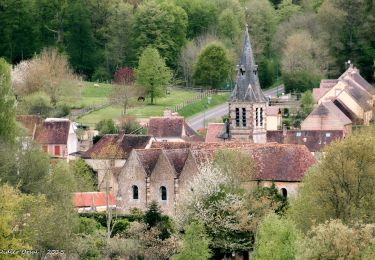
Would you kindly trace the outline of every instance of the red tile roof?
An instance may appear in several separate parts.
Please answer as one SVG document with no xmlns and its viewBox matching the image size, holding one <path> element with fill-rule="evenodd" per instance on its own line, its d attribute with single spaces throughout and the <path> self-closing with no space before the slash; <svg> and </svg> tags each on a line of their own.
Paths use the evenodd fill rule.
<svg viewBox="0 0 375 260">
<path fill-rule="evenodd" d="M 206 135 L 205 142 L 223 142 L 223 139 L 217 137 L 223 131 L 225 123 L 209 123 L 207 127 L 207 131 Z"/>
<path fill-rule="evenodd" d="M 35 140 L 40 144 L 67 144 L 68 137 L 69 135 L 69 131 L 71 122 L 68 120 L 63 120 L 61 121 L 44 121 L 40 128 L 36 131 L 35 136 Z"/>
<path fill-rule="evenodd" d="M 275 143 L 259 144 L 235 142 L 228 142 L 224 143 L 184 143 L 190 145 L 190 151 L 197 166 L 202 166 L 213 161 L 215 153 L 218 149 L 230 149 L 248 152 L 254 159 L 257 165 L 258 173 L 256 177 L 259 180 L 265 180 L 286 181 L 290 182 L 301 181 L 307 169 L 315 163 L 315 159 L 305 145 L 279 144 Z M 183 168 L 182 161 L 176 162 L 179 166 L 179 168 Z M 158 158 L 154 158 L 154 163 L 155 165 Z M 165 146 L 166 150 L 171 146 Z M 172 154 L 175 150 L 170 150 Z M 151 169 L 148 174 L 152 173 Z"/>
<path fill-rule="evenodd" d="M 92 147 L 82 156 L 85 158 L 106 158 L 110 157 L 118 159 L 127 159 L 133 149 L 141 149 L 145 148 L 148 144 L 152 136 L 136 135 L 130 135 L 121 133 L 119 134 L 111 134 L 105 135 Z"/>
<path fill-rule="evenodd" d="M 140 163 L 144 169 L 147 175 L 150 175 L 154 169 L 155 166 L 159 157 L 162 152 L 162 150 L 160 149 L 137 149 L 135 150 L 134 150 L 138 157 Z"/>
<path fill-rule="evenodd" d="M 72 198 L 73 202 L 73 206 L 77 208 L 82 207 L 93 207 L 106 206 L 106 193 L 104 192 L 75 192 L 77 193 L 73 193 L 73 197 Z M 110 193 L 108 197 L 109 203 L 109 205 L 116 205 L 116 200 L 112 193 Z"/>
<path fill-rule="evenodd" d="M 186 161 L 189 155 L 189 149 L 175 149 L 173 150 L 163 150 L 163 152 L 174 169 L 177 174 L 177 175 L 181 173 L 184 167 Z"/>
<path fill-rule="evenodd" d="M 185 121 L 184 117 L 171 116 L 173 117 L 151 117 L 149 121 L 148 128 L 148 134 L 154 137 L 161 138 L 175 137 L 181 138 L 187 141 L 204 141 Z"/>
<path fill-rule="evenodd" d="M 315 152 L 320 151 L 327 145 L 334 141 L 342 139 L 344 134 L 341 130 L 326 131 L 318 130 L 292 130 L 284 131 L 267 131 L 267 142 L 276 142 L 282 144 L 293 144 L 304 145 L 308 148 L 310 152 Z"/>
<path fill-rule="evenodd" d="M 148 130 L 148 134 L 155 137 L 181 137 L 183 132 L 184 118 L 182 117 L 152 117 L 149 121 Z"/>
</svg>

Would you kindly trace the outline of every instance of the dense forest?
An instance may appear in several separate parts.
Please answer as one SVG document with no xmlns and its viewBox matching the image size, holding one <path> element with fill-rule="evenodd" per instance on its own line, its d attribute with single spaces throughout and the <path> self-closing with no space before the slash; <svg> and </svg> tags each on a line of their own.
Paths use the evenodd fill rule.
<svg viewBox="0 0 375 260">
<path fill-rule="evenodd" d="M 336 78 L 344 69 L 348 60 L 355 64 L 367 80 L 374 82 L 375 39 L 375 1 L 369 0 L 120 0 L 0 0 L 0 55 L 13 64 L 29 59 L 47 47 L 54 47 L 68 55 L 70 64 L 76 73 L 89 80 L 111 80 L 117 69 L 126 67 L 133 68 L 137 67 L 140 55 L 145 48 L 149 46 L 156 48 L 169 66 L 174 72 L 176 83 L 183 83 L 187 86 L 198 85 L 207 85 L 213 87 L 228 86 L 233 80 L 233 71 L 241 46 L 244 24 L 248 23 L 254 51 L 259 68 L 261 87 L 268 87 L 283 80 L 285 84 L 299 90 L 303 91 L 317 84 L 321 78 Z M 199 78 L 196 66 L 200 62 L 212 63 L 199 68 L 214 70 L 218 69 L 227 70 L 220 74 L 207 71 L 207 80 Z M 222 65 L 217 60 L 230 60 L 232 66 Z M 220 48 L 212 48 L 212 43 Z M 216 56 L 225 55 L 224 59 Z M 211 46 L 211 51 L 205 49 Z"/>
</svg>

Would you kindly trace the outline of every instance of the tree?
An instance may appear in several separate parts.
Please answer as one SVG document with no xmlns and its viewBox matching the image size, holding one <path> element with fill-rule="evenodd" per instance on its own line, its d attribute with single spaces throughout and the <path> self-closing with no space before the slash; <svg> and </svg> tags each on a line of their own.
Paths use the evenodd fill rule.
<svg viewBox="0 0 375 260">
<path fill-rule="evenodd" d="M 196 62 L 199 54 L 208 44 L 219 41 L 215 36 L 209 35 L 204 35 L 202 36 L 197 38 L 193 41 L 188 42 L 184 47 L 181 52 L 179 59 L 179 65 L 181 68 L 185 83 L 186 88 L 187 87 L 192 87 L 193 85 L 193 75 L 194 65 Z"/>
<path fill-rule="evenodd" d="M 22 62 L 15 67 L 12 72 L 12 82 L 17 94 L 21 96 L 25 96 L 40 91 L 45 92 L 49 97 L 53 105 L 55 106 L 60 97 L 68 92 L 72 95 L 77 95 L 77 90 L 72 88 L 68 89 L 62 83 L 65 81 L 75 80 L 75 76 L 71 69 L 66 55 L 59 53 L 57 49 L 51 48 L 49 49 L 44 49 L 41 53 L 30 60 Z"/>
<path fill-rule="evenodd" d="M 135 74 L 133 70 L 129 68 L 121 68 L 116 71 L 114 78 L 115 84 L 111 96 L 111 101 L 116 104 L 121 105 L 123 109 L 123 115 L 125 115 L 130 104 L 130 99 L 131 97 L 135 97 L 139 93 L 139 89 L 138 89 L 134 86 Z"/>
<path fill-rule="evenodd" d="M 231 179 L 217 168 L 207 167 L 202 169 L 200 174 L 196 175 L 186 188 L 186 192 L 182 194 L 178 203 L 176 219 L 180 226 L 186 226 L 190 223 L 195 222 L 199 222 L 204 225 L 211 240 L 210 245 L 215 251 L 227 252 L 231 253 L 235 251 L 245 251 L 252 247 L 253 239 L 253 235 L 255 231 L 254 220 L 255 216 L 249 214 L 250 210 L 249 206 L 242 192 L 231 184 L 235 183 Z"/>
<path fill-rule="evenodd" d="M 96 174 L 90 166 L 82 159 L 77 159 L 79 160 L 75 160 L 71 163 L 72 171 L 74 175 L 77 185 L 78 190 L 75 190 L 80 192 L 87 191 L 95 191 L 97 188 L 97 180 Z"/>
<path fill-rule="evenodd" d="M 156 49 L 148 47 L 143 52 L 140 58 L 138 67 L 136 71 L 137 83 L 144 88 L 145 93 L 150 97 L 151 104 L 154 104 L 154 99 L 158 97 L 163 97 L 166 92 L 166 86 L 170 83 L 172 75 L 170 71 Z"/>
<path fill-rule="evenodd" d="M 173 68 L 177 68 L 177 61 L 181 47 L 185 44 L 187 27 L 187 16 L 185 11 L 181 7 L 177 6 L 171 1 L 154 1 L 146 1 L 139 6 L 135 15 L 134 28 L 133 26 L 134 40 L 133 42 L 135 50 L 134 51 L 138 57 L 143 53 L 146 48 L 151 47 L 157 49 L 161 55 L 161 56 L 165 58 L 167 65 Z"/>
<path fill-rule="evenodd" d="M 206 233 L 204 225 L 200 223 L 194 222 L 186 227 L 184 236 L 183 237 L 183 244 L 182 249 L 171 259 L 176 260 L 188 260 L 192 259 L 201 260 L 206 260 L 211 258 L 211 252 L 209 248 L 209 239 Z"/>
<path fill-rule="evenodd" d="M 8 63 L 2 58 L 0 58 L 0 112 L 1 110 L 0 117 L 0 140 L 12 142 L 14 141 L 16 129 L 15 114 L 15 99 L 12 91 L 10 79 L 10 67 Z"/>
<path fill-rule="evenodd" d="M 267 215 L 261 223 L 257 231 L 254 258 L 262 260 L 278 260 L 295 259 L 296 250 L 297 246 L 297 242 L 300 235 L 295 225 L 291 220 L 283 218 L 272 213 L 272 214 Z"/>
<path fill-rule="evenodd" d="M 304 92 L 301 98 L 301 110 L 303 114 L 304 118 L 303 119 L 307 117 L 311 112 L 313 110 L 314 104 L 314 99 L 311 91 L 307 91 L 305 92 Z"/>
<path fill-rule="evenodd" d="M 278 6 L 277 15 L 280 22 L 288 19 L 294 14 L 300 11 L 301 9 L 301 7 L 300 6 L 293 3 L 293 0 L 282 0 L 280 4 Z"/>
<path fill-rule="evenodd" d="M 100 135 L 110 134 L 114 134 L 118 132 L 118 130 L 116 126 L 115 125 L 114 121 L 111 119 L 103 119 L 96 124 L 95 128 L 99 131 Z"/>
<path fill-rule="evenodd" d="M 21 239 L 17 237 L 14 231 L 18 229 L 18 223 L 17 219 L 20 205 L 22 198 L 18 192 L 13 188 L 7 185 L 2 185 L 0 188 L 0 197 L 2 198 L 0 201 L 0 209 L 2 213 L 0 216 L 0 247 L 4 249 L 20 250 L 25 249 L 30 249 L 30 246 Z M 22 259 L 22 257 L 16 255 L 13 259 Z"/>
<path fill-rule="evenodd" d="M 117 68 L 121 68 L 125 65 L 132 65 L 131 57 L 134 50 L 132 44 L 132 30 L 134 19 L 134 9 L 132 5 L 128 3 L 124 3 L 123 1 L 118 1 L 115 8 L 113 8 L 110 16 L 108 19 L 108 42 L 106 46 L 104 46 L 105 50 L 105 54 L 108 72 L 112 74 Z"/>
<path fill-rule="evenodd" d="M 193 77 L 196 85 L 209 86 L 212 88 L 219 88 L 221 84 L 225 82 L 231 74 L 232 64 L 229 59 L 227 50 L 221 44 L 213 43 L 206 46 L 199 55 L 198 60 L 194 67 L 194 72 Z"/>
<path fill-rule="evenodd" d="M 221 37 L 229 39 L 232 44 L 236 46 L 241 34 L 241 25 L 237 15 L 230 9 L 226 9 L 219 15 L 218 20 L 218 30 Z"/>
<path fill-rule="evenodd" d="M 176 2 L 176 4 L 182 7 L 185 11 L 188 19 L 187 36 L 189 39 L 193 39 L 204 33 L 208 32 L 213 26 L 217 20 L 218 12 L 217 8 L 212 1 L 192 0 L 181 0 Z"/>
<path fill-rule="evenodd" d="M 339 220 L 331 220 L 313 227 L 301 241 L 298 246 L 298 250 L 295 259 L 356 259 L 373 259 L 375 256 L 375 240 L 374 236 L 375 228 L 375 224 L 356 224 L 351 227 L 345 225 Z"/>
<path fill-rule="evenodd" d="M 0 31 L 1 38 L 0 41 L 0 56 L 6 57 L 6 59 L 12 63 L 17 63 L 25 59 L 32 57 L 35 52 L 39 50 L 39 40 L 37 34 L 37 24 L 33 20 L 39 15 L 34 8 L 33 10 L 33 0 L 1 0 L 0 5 L 1 12 L 0 21 L 1 26 Z"/>
<path fill-rule="evenodd" d="M 144 221 L 150 228 L 153 227 L 157 226 L 161 221 L 162 220 L 162 216 L 160 208 L 156 201 L 152 201 L 148 207 L 147 211 L 145 213 L 144 217 Z"/>
<path fill-rule="evenodd" d="M 276 11 L 268 0 L 251 0 L 246 3 L 247 8 L 246 11 L 247 18 L 246 21 L 249 27 L 249 33 L 251 37 L 253 50 L 257 60 L 259 60 L 264 56 L 269 58 L 271 54 L 271 40 L 275 32 L 276 28 L 277 20 Z"/>
<path fill-rule="evenodd" d="M 297 198 L 292 204 L 289 213 L 298 226 L 304 231 L 308 230 L 314 223 L 322 223 L 330 219 L 341 219 L 345 224 L 354 221 L 361 221 L 364 223 L 374 223 L 375 219 L 375 215 L 373 209 L 375 205 L 375 182 L 375 173 L 374 169 L 375 165 L 375 144 L 374 131 L 371 127 L 364 130 L 356 132 L 339 142 L 335 142 L 324 149 L 324 156 L 321 161 L 308 171 L 304 179 Z"/>
<path fill-rule="evenodd" d="M 75 1 L 70 4 L 68 12 L 68 19 L 66 27 L 66 34 L 65 38 L 66 50 L 69 56 L 70 63 L 74 69 L 77 73 L 85 75 L 91 77 L 94 72 L 98 62 L 98 55 L 91 26 L 89 13 L 87 7 L 83 1 Z"/>
</svg>

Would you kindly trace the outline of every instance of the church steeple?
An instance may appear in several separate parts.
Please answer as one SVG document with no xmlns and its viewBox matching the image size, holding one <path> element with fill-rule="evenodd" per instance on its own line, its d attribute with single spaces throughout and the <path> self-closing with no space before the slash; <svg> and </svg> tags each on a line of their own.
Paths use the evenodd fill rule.
<svg viewBox="0 0 375 260">
<path fill-rule="evenodd" d="M 244 36 L 244 41 L 240 58 L 240 63 L 237 67 L 237 75 L 236 84 L 231 96 L 231 101 L 247 101 L 256 103 L 267 102 L 266 98 L 261 90 L 258 75 L 258 70 L 257 66 L 255 62 L 249 35 L 248 30 L 248 26 L 246 25 Z"/>
</svg>

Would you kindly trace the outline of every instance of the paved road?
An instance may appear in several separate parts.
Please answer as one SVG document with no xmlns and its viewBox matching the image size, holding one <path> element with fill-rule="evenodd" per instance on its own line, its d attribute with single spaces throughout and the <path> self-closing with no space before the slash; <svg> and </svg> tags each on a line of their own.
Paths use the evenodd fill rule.
<svg viewBox="0 0 375 260">
<path fill-rule="evenodd" d="M 195 130 L 196 130 L 203 127 L 203 121 L 208 122 L 210 119 L 219 118 L 223 116 L 228 113 L 228 104 L 226 103 L 221 105 L 220 105 L 210 109 L 205 112 L 200 113 L 188 119 L 188 124 Z M 270 96 L 272 97 L 277 95 L 277 93 L 282 93 L 284 90 L 283 85 L 280 85 L 280 86 L 264 91 L 264 93 L 266 97 Z"/>
</svg>

